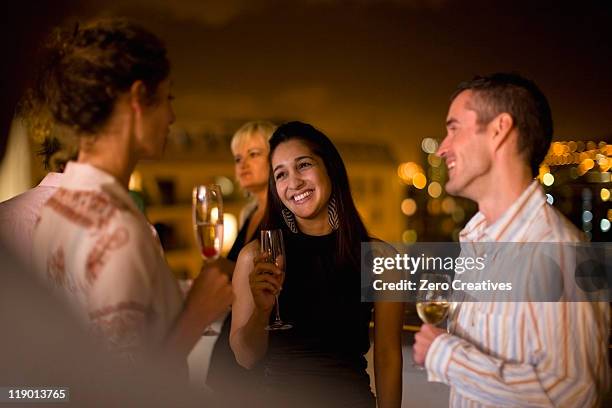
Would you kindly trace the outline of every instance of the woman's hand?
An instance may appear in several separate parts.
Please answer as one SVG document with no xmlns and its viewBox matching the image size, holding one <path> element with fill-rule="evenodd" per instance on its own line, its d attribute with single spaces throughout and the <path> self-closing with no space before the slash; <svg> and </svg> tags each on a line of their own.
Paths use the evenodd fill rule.
<svg viewBox="0 0 612 408">
<path fill-rule="evenodd" d="M 268 332 L 265 328 L 269 322 L 270 314 L 274 306 L 275 299 L 274 295 L 279 292 L 282 284 L 283 274 L 283 260 L 279 257 L 275 264 L 270 262 L 269 254 L 260 254 L 259 242 L 253 241 L 243 248 L 238 257 L 235 274 L 232 283 L 236 296 L 232 309 L 232 324 L 230 338 L 230 344 L 238 363 L 246 368 L 252 368 L 265 356 L 268 346 Z"/>
<path fill-rule="evenodd" d="M 282 271 L 282 257 L 277 258 L 276 263 L 270 263 L 268 254 L 259 254 L 253 260 L 255 266 L 249 277 L 249 283 L 255 306 L 258 309 L 262 312 L 269 314 L 273 308 L 275 303 L 275 295 L 279 295 L 282 286 L 284 275 Z"/>
</svg>

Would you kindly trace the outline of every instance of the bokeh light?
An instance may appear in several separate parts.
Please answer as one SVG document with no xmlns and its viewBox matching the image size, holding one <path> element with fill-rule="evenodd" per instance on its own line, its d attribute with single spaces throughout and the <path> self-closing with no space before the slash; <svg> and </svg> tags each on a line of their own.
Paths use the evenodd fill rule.
<svg viewBox="0 0 612 408">
<path fill-rule="evenodd" d="M 418 189 L 423 189 L 426 185 L 427 181 L 426 177 L 423 173 L 419 172 L 414 175 L 412 179 L 412 184 Z"/>
<path fill-rule="evenodd" d="M 433 199 L 428 201 L 427 208 L 428 212 L 432 215 L 439 215 L 441 211 L 441 203 L 439 199 Z"/>
<path fill-rule="evenodd" d="M 554 182 L 554 177 L 551 173 L 547 173 L 543 175 L 542 180 L 543 184 L 547 186 L 551 186 Z"/>
<path fill-rule="evenodd" d="M 550 194 L 547 193 L 546 196 L 546 200 L 548 204 L 553 205 L 554 203 L 554 197 Z"/>
<path fill-rule="evenodd" d="M 412 229 L 408 230 L 407 230 L 402 233 L 402 241 L 405 243 L 412 243 L 416 242 L 418 237 L 416 231 Z"/>
<path fill-rule="evenodd" d="M 424 172 L 421 166 L 414 162 L 407 162 L 399 165 L 397 172 L 398 176 L 405 184 L 412 185 L 413 183 L 413 179 L 415 175 L 420 173 L 424 173 Z"/>
<path fill-rule="evenodd" d="M 433 167 L 438 167 L 441 165 L 442 161 L 441 157 L 434 154 L 429 154 L 428 157 L 428 163 Z"/>
<path fill-rule="evenodd" d="M 442 186 L 437 182 L 433 182 L 429 184 L 428 189 L 428 194 L 433 198 L 439 198 L 442 192 Z"/>
<path fill-rule="evenodd" d="M 612 159 L 610 159 L 604 156 L 605 157 L 601 157 L 598 161 L 598 164 L 600 168 L 600 171 L 605 172 L 609 170 L 612 166 Z"/>
<path fill-rule="evenodd" d="M 133 171 L 130 177 L 129 182 L 128 188 L 129 190 L 141 192 L 143 189 L 143 184 L 142 175 L 139 171 L 135 170 L 137 171 Z"/>
<path fill-rule="evenodd" d="M 550 173 L 550 168 L 548 165 L 544 164 L 539 167 L 539 172 L 538 176 L 541 181 L 542 179 L 542 178 L 545 174 Z"/>
<path fill-rule="evenodd" d="M 448 196 L 443 199 L 442 204 L 442 211 L 446 214 L 452 214 L 455 208 L 455 201 L 453 197 Z"/>
<path fill-rule="evenodd" d="M 579 175 L 583 175 L 593 168 L 595 164 L 594 160 L 589 158 L 582 160 L 578 167 L 578 173 Z"/>
<path fill-rule="evenodd" d="M 438 148 L 438 143 L 435 139 L 431 138 L 424 138 L 422 141 L 422 146 L 421 144 L 422 149 L 425 153 L 429 153 L 432 154 L 436 152 Z"/>
<path fill-rule="evenodd" d="M 552 145 L 553 154 L 558 155 L 560 155 L 564 153 L 564 147 L 562 143 L 556 142 Z"/>
<path fill-rule="evenodd" d="M 407 216 L 411 216 L 415 214 L 417 209 L 417 205 L 414 199 L 409 198 L 402 200 L 401 207 L 401 211 Z"/>
</svg>

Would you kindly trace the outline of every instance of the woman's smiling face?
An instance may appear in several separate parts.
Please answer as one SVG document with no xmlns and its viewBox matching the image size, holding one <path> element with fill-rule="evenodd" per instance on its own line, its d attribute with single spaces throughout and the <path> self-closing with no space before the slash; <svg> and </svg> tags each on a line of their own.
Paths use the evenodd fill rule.
<svg viewBox="0 0 612 408">
<path fill-rule="evenodd" d="M 273 173 L 277 194 L 282 202 L 295 216 L 299 226 L 302 227 L 304 223 L 314 221 L 327 223 L 327 208 L 331 193 L 331 182 L 322 159 L 313 153 L 306 143 L 298 139 L 293 139 L 279 144 L 274 151 L 271 158 Z"/>
</svg>

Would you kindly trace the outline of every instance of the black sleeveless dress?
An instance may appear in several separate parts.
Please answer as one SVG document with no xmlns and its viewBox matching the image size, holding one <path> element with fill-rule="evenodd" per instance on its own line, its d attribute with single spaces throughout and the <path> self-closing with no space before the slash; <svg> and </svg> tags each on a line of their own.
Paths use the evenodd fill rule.
<svg viewBox="0 0 612 408">
<path fill-rule="evenodd" d="M 360 271 L 352 267 L 340 267 L 336 265 L 336 232 L 325 236 L 310 236 L 285 232 L 286 266 L 285 281 L 279 298 L 281 319 L 294 325 L 292 329 L 270 332 L 268 350 L 262 363 L 264 371 L 264 388 L 269 401 L 288 406 L 375 407 L 375 399 L 370 390 L 369 377 L 366 371 L 367 364 L 365 355 L 370 346 L 369 335 L 369 323 L 371 319 L 372 303 L 361 303 Z"/>
</svg>

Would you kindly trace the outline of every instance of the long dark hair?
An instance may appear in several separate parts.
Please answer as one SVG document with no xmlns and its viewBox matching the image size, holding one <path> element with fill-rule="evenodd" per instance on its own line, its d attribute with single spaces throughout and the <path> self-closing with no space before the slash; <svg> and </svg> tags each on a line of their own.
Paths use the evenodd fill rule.
<svg viewBox="0 0 612 408">
<path fill-rule="evenodd" d="M 270 140 L 270 161 L 275 150 L 281 143 L 293 140 L 300 140 L 311 149 L 313 153 L 322 159 L 331 183 L 331 197 L 335 198 L 338 215 L 339 225 L 336 236 L 336 260 L 338 264 L 347 264 L 356 267 L 360 266 L 360 242 L 369 240 L 368 232 L 356 209 L 351 193 L 347 172 L 339 152 L 327 136 L 311 125 L 297 121 L 293 121 L 284 124 L 277 128 Z M 277 193 L 272 169 L 270 169 L 268 196 L 266 213 L 263 219 L 263 228 L 283 228 L 287 233 L 292 234 L 283 220 L 281 212 L 285 208 Z"/>
</svg>

